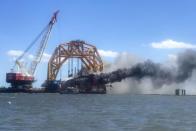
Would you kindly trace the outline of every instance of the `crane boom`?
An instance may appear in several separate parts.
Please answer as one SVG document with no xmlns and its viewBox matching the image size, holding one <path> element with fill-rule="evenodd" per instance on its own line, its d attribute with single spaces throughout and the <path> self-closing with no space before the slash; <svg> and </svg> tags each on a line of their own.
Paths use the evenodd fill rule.
<svg viewBox="0 0 196 131">
<path fill-rule="evenodd" d="M 36 56 L 34 56 L 32 61 L 28 72 L 30 72 L 28 73 L 32 75 L 30 76 L 34 76 L 37 67 L 40 62 L 44 52 L 47 42 L 51 32 L 53 24 L 56 22 L 56 17 L 59 11 L 58 9 L 54 14 L 54 15 L 49 23 L 48 27 L 46 29 L 46 33 L 45 31 L 44 37 L 43 37 L 39 47 L 35 55 Z"/>
<path fill-rule="evenodd" d="M 56 22 L 56 18 L 59 11 L 58 9 L 54 14 L 48 25 L 44 28 L 41 32 L 27 48 L 28 49 L 24 50 L 23 54 L 16 59 L 15 63 L 14 68 L 16 64 L 17 66 L 18 64 L 18 70 L 17 72 L 13 72 L 13 69 L 11 73 L 6 73 L 6 82 L 11 84 L 11 87 L 14 88 L 28 88 L 26 89 L 32 88 L 32 84 L 35 80 L 34 77 L 36 69 L 41 60 L 42 57 L 48 40 L 52 29 L 53 24 Z M 38 40 L 38 39 L 42 37 L 40 44 L 37 51 L 32 60 L 29 68 L 28 69 L 23 66 L 22 62 L 21 58 L 22 59 Z"/>
</svg>

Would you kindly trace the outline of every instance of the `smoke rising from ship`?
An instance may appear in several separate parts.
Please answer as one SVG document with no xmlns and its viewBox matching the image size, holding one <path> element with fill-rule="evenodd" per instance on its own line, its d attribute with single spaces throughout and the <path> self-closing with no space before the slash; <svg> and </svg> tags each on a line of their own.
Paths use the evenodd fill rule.
<svg viewBox="0 0 196 131">
<path fill-rule="evenodd" d="M 165 65 L 170 63 L 165 63 L 161 64 L 155 63 L 149 60 L 141 62 L 141 60 L 136 62 L 136 58 L 132 57 L 126 57 L 132 59 L 126 59 L 123 64 L 123 61 L 120 62 L 120 67 L 118 63 L 119 62 L 114 62 L 114 64 L 106 64 L 106 71 L 118 68 L 118 70 L 112 72 L 107 74 L 109 77 L 108 82 L 110 81 L 111 83 L 115 82 L 114 79 L 122 82 L 120 83 L 113 83 L 114 87 L 118 87 L 122 89 L 126 87 L 129 87 L 125 89 L 129 90 L 127 91 L 138 93 L 142 93 L 145 88 L 149 90 L 149 86 L 152 90 L 155 89 L 159 89 L 163 87 L 165 88 L 167 87 L 171 88 L 175 86 L 182 86 L 187 80 L 191 79 L 192 76 L 196 67 L 196 51 L 194 50 L 187 50 L 183 52 L 178 54 L 175 62 L 176 66 L 165 66 Z M 122 55 L 117 58 L 117 61 L 119 58 L 123 58 L 123 53 Z M 148 90 L 150 94 L 152 92 Z M 130 62 L 133 61 L 133 63 Z"/>
<path fill-rule="evenodd" d="M 186 81 L 191 80 L 193 75 L 196 76 L 195 68 L 196 70 L 196 51 L 192 50 L 188 50 L 180 54 L 179 53 L 175 62 L 177 66 L 168 66 L 169 63 L 167 61 L 167 66 L 164 64 L 155 63 L 149 60 L 143 61 L 140 59 L 138 60 L 135 56 L 130 57 L 132 54 L 123 54 L 120 56 L 121 62 L 110 64 L 106 64 L 105 68 L 107 72 L 98 74 L 92 74 L 80 77 L 77 77 L 64 82 L 63 81 L 62 87 L 71 87 L 75 85 L 78 85 L 87 83 L 92 85 L 97 83 L 98 84 L 108 84 L 108 83 L 112 84 L 114 88 L 112 93 L 151 93 L 149 94 L 156 93 L 169 93 L 173 92 L 174 88 L 179 87 L 185 88 L 187 85 Z M 188 82 L 190 88 L 191 82 Z M 193 78 L 192 81 L 196 81 Z M 118 60 L 120 58 L 117 58 L 117 62 Z M 124 56 L 126 56 L 125 58 L 124 60 Z"/>
</svg>

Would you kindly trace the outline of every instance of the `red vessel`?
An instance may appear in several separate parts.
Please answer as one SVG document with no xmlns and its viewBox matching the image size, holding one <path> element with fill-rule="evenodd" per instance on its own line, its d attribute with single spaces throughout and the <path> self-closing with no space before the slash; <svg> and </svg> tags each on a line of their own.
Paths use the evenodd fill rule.
<svg viewBox="0 0 196 131">
<path fill-rule="evenodd" d="M 58 9 L 54 14 L 52 18 L 45 28 L 43 30 L 33 41 L 25 50 L 20 56 L 16 59 L 14 67 L 16 66 L 17 64 L 18 68 L 18 71 L 16 72 L 22 72 L 20 73 L 12 73 L 14 72 L 8 73 L 6 75 L 6 82 L 11 84 L 11 87 L 14 88 L 24 88 L 22 89 L 28 88 L 32 88 L 32 84 L 35 80 L 34 79 L 35 73 L 38 65 L 41 61 L 45 48 L 51 32 L 53 24 L 56 22 L 56 18 L 59 11 Z M 33 55 L 33 58 L 30 64 L 29 68 L 24 67 L 21 61 L 21 60 L 27 53 L 38 40 L 41 40 L 39 47 L 38 45 L 38 50 L 37 50 L 35 55 Z M 14 68 L 11 70 L 13 71 Z"/>
<path fill-rule="evenodd" d="M 34 77 L 30 76 L 25 76 L 21 73 L 7 73 L 6 76 L 6 81 L 7 83 L 11 83 L 11 86 L 14 88 L 21 88 L 19 87 L 23 88 L 21 87 L 25 88 L 23 87 L 28 88 L 32 88 L 32 84 L 35 80 L 34 81 Z"/>
</svg>

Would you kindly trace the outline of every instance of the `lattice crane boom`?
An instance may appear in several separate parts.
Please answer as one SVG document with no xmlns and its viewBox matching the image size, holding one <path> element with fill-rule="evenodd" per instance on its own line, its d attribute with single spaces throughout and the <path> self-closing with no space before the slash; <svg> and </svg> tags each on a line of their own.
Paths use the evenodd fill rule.
<svg viewBox="0 0 196 131">
<path fill-rule="evenodd" d="M 41 32 L 30 44 L 24 51 L 22 55 L 21 55 L 16 59 L 14 67 L 11 72 L 7 73 L 6 74 L 6 82 L 11 84 L 11 87 L 14 88 L 32 88 L 32 84 L 35 80 L 34 78 L 35 72 L 39 63 L 40 63 L 42 57 L 48 40 L 52 29 L 53 24 L 56 22 L 56 18 L 59 11 L 58 9 L 54 14 L 52 18 L 45 28 L 41 31 Z M 40 38 L 42 38 L 39 46 L 37 52 L 35 52 L 35 54 L 29 68 L 25 68 L 22 63 L 23 60 L 22 59 L 38 40 L 40 40 Z M 17 72 L 14 72 L 14 69 L 17 64 L 18 70 Z"/>
<path fill-rule="evenodd" d="M 48 27 L 46 29 L 46 33 L 45 31 L 44 37 L 43 37 L 41 42 L 39 48 L 36 53 L 35 56 L 34 56 L 29 69 L 29 75 L 30 73 L 33 77 L 34 75 L 37 67 L 40 62 L 44 52 L 47 42 L 51 32 L 53 24 L 56 22 L 56 18 L 59 11 L 58 9 L 54 14 L 54 15 L 49 23 Z"/>
</svg>

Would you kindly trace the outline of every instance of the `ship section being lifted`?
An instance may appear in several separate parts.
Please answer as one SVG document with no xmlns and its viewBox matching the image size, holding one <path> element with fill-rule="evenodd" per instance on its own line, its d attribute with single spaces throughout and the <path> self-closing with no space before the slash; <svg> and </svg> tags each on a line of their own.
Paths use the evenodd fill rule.
<svg viewBox="0 0 196 131">
<path fill-rule="evenodd" d="M 76 58 L 80 59 L 87 69 L 89 71 L 94 73 L 99 72 L 103 72 L 104 70 L 104 66 L 101 58 L 98 52 L 96 47 L 83 41 L 77 40 L 68 43 L 62 44 L 57 47 L 56 48 L 52 56 L 49 61 L 48 66 L 48 70 L 47 79 L 43 85 L 42 86 L 46 87 L 46 90 L 50 92 L 58 92 L 58 91 L 67 93 L 69 91 L 73 91 L 78 90 L 78 93 L 106 93 L 106 88 L 104 84 L 100 84 L 95 81 L 97 80 L 92 80 L 93 82 L 88 82 L 75 85 L 74 85 L 70 87 L 63 87 L 61 83 L 64 83 L 61 81 L 57 81 L 56 78 L 59 71 L 62 65 L 69 59 Z M 78 79 L 82 79 L 84 77 L 81 73 L 80 76 L 77 76 Z"/>
</svg>

